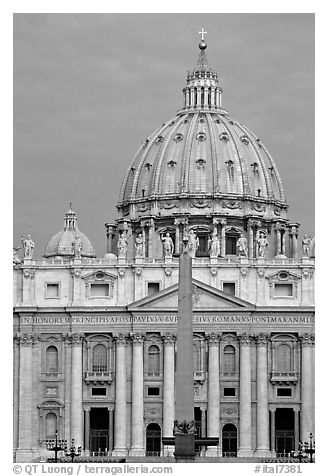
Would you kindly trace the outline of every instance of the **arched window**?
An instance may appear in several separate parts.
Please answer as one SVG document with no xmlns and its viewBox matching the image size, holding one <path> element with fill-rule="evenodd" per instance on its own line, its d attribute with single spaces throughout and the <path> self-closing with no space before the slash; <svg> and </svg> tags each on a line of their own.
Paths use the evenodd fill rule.
<svg viewBox="0 0 328 476">
<path fill-rule="evenodd" d="M 148 349 L 148 375 L 160 375 L 160 350 L 158 346 L 156 345 L 150 345 Z"/>
<path fill-rule="evenodd" d="M 284 343 L 279 345 L 279 346 L 276 350 L 276 367 L 277 371 L 282 372 L 289 372 L 293 370 L 292 365 L 292 353 L 291 349 L 289 345 Z"/>
<path fill-rule="evenodd" d="M 57 347 L 53 346 L 49 346 L 46 350 L 46 371 L 49 372 L 58 372 L 58 351 Z"/>
<path fill-rule="evenodd" d="M 46 416 L 46 422 L 45 435 L 46 439 L 51 439 L 55 438 L 55 433 L 57 429 L 57 417 L 55 413 L 48 413 Z"/>
<path fill-rule="evenodd" d="M 223 366 L 223 372 L 224 374 L 228 374 L 235 373 L 236 371 L 236 362 L 235 347 L 231 345 L 227 345 L 224 347 Z"/>
<path fill-rule="evenodd" d="M 193 349 L 194 367 L 194 369 L 193 367 L 194 372 L 199 371 L 201 370 L 200 359 L 200 349 L 198 345 L 194 343 L 193 348 Z"/>
<path fill-rule="evenodd" d="M 93 348 L 92 361 L 92 371 L 95 372 L 101 372 L 106 371 L 108 370 L 107 365 L 107 351 L 106 347 L 102 344 L 98 344 Z"/>
</svg>

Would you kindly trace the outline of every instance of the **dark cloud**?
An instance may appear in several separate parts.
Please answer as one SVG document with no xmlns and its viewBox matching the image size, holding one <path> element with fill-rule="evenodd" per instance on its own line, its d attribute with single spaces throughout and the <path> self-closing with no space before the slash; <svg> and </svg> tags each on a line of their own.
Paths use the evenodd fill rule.
<svg viewBox="0 0 328 476">
<path fill-rule="evenodd" d="M 19 242 L 21 233 L 31 233 L 37 245 L 37 255 L 41 255 L 49 237 L 62 227 L 64 214 L 71 200 L 78 215 L 80 228 L 89 236 L 100 257 L 105 251 L 104 222 L 116 220 L 115 207 L 124 173 L 140 143 L 159 125 L 174 115 L 181 103 L 186 71 L 196 64 L 198 52 L 198 30 L 203 27 L 208 31 L 208 55 L 211 66 L 219 71 L 223 88 L 223 102 L 233 117 L 245 124 L 263 140 L 277 163 L 290 206 L 290 220 L 303 222 L 302 231 L 314 232 L 314 15 L 307 14 L 14 14 L 14 241 Z"/>
</svg>

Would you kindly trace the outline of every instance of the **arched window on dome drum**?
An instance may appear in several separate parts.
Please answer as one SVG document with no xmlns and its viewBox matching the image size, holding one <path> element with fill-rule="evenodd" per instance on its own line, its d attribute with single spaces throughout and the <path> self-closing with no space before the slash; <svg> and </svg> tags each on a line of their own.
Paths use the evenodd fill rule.
<svg viewBox="0 0 328 476">
<path fill-rule="evenodd" d="M 226 345 L 224 348 L 223 357 L 223 373 L 228 375 L 236 373 L 236 351 L 234 346 L 230 345 Z"/>
<path fill-rule="evenodd" d="M 156 345 L 150 345 L 148 349 L 148 375 L 155 376 L 161 375 L 160 374 L 160 350 L 158 346 Z"/>
<path fill-rule="evenodd" d="M 51 412 L 46 415 L 45 424 L 46 422 L 45 429 L 45 435 L 46 439 L 54 439 L 55 437 L 56 432 L 57 428 L 57 418 L 56 414 Z"/>
<path fill-rule="evenodd" d="M 292 350 L 288 344 L 283 343 L 278 346 L 275 353 L 276 361 L 276 370 L 279 372 L 284 372 L 282 373 L 291 372 L 293 369 Z"/>
<path fill-rule="evenodd" d="M 201 232 L 196 232 L 197 236 L 199 240 L 199 244 L 198 248 L 196 252 L 196 257 L 200 257 L 207 256 L 209 255 L 208 244 L 208 234 L 207 232 L 203 232 L 199 231 Z"/>
<path fill-rule="evenodd" d="M 57 373 L 58 371 L 58 351 L 57 347 L 53 346 L 49 346 L 46 350 L 46 371 L 49 372 Z"/>
<path fill-rule="evenodd" d="M 236 233 L 230 232 L 226 234 L 226 255 L 236 255 L 237 253 L 237 248 L 236 246 L 239 235 Z"/>
<path fill-rule="evenodd" d="M 92 355 L 92 371 L 95 372 L 104 372 L 108 370 L 107 357 L 107 351 L 106 347 L 102 344 L 98 344 L 93 348 Z"/>
</svg>

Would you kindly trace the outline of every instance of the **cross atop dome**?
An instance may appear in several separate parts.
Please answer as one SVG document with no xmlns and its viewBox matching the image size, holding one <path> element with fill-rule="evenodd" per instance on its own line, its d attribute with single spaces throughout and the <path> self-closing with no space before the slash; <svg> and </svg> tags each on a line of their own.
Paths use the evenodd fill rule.
<svg viewBox="0 0 328 476">
<path fill-rule="evenodd" d="M 203 42 L 205 38 L 204 37 L 205 34 L 207 34 L 207 30 L 206 32 L 204 29 L 203 27 L 202 30 L 198 33 L 201 35 L 201 39 Z"/>
</svg>

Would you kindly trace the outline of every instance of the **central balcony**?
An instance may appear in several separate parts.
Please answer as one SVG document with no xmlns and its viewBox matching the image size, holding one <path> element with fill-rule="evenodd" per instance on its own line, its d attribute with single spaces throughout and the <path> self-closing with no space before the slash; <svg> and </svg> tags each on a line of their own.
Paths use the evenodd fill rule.
<svg viewBox="0 0 328 476">
<path fill-rule="evenodd" d="M 102 385 L 106 383 L 111 383 L 113 379 L 113 372 L 111 371 L 97 371 L 93 372 L 90 371 L 85 373 L 85 382 L 88 384 L 92 383 L 95 384 L 99 383 Z"/>
<path fill-rule="evenodd" d="M 296 384 L 298 381 L 298 372 L 294 371 L 282 372 L 276 371 L 272 371 L 271 374 L 271 380 L 272 384 L 284 383 L 285 384 Z"/>
</svg>

